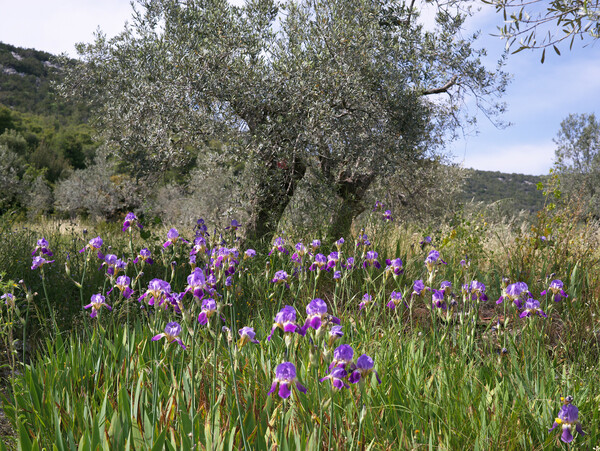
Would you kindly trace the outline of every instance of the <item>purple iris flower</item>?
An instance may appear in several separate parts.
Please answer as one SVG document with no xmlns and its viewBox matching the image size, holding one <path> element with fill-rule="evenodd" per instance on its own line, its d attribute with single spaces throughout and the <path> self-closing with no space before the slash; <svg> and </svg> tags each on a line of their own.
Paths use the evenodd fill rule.
<svg viewBox="0 0 600 451">
<path fill-rule="evenodd" d="M 551 291 L 554 302 L 560 302 L 562 299 L 566 299 L 568 296 L 563 289 L 564 285 L 562 281 L 557 279 L 551 282 L 547 290 L 542 291 L 539 295 L 544 296 Z"/>
<path fill-rule="evenodd" d="M 341 265 L 345 268 L 344 269 L 350 270 L 353 268 L 355 260 L 354 257 L 348 257 L 346 260 L 346 261 L 345 265 Z"/>
<path fill-rule="evenodd" d="M 366 247 L 371 245 L 371 243 L 369 239 L 368 238 L 367 234 L 363 233 L 360 233 L 357 239 L 357 243 L 356 245 L 357 247 L 364 246 Z"/>
<path fill-rule="evenodd" d="M 352 362 L 354 351 L 350 345 L 344 344 L 337 347 L 334 351 L 334 358 L 332 362 L 329 367 L 329 371 L 330 370 L 336 367 L 340 367 L 344 368 Z"/>
<path fill-rule="evenodd" d="M 126 276 L 127 275 L 124 275 L 117 277 L 115 287 L 119 289 L 125 299 L 129 299 L 133 293 L 133 291 L 130 287 L 130 283 L 131 281 L 130 277 Z"/>
<path fill-rule="evenodd" d="M 238 347 L 240 348 L 246 344 L 250 342 L 257 344 L 259 343 L 259 341 L 255 339 L 255 332 L 253 328 L 251 327 L 244 327 L 239 330 L 239 332 L 240 338 L 238 342 Z"/>
<path fill-rule="evenodd" d="M 207 247 L 206 239 L 202 236 L 196 236 L 194 240 L 194 244 L 191 251 L 190 250 L 190 255 L 196 255 L 200 253 L 206 253 Z"/>
<path fill-rule="evenodd" d="M 560 426 L 562 430 L 561 439 L 563 442 L 568 443 L 572 442 L 573 438 L 572 431 L 574 427 L 580 435 L 585 435 L 581 425 L 578 419 L 578 408 L 572 404 L 571 405 L 573 399 L 570 395 L 565 398 L 561 398 L 564 402 L 564 403 L 560 410 L 558 415 L 549 431 L 551 431 Z"/>
<path fill-rule="evenodd" d="M 132 231 L 132 230 L 131 226 L 135 223 L 141 230 L 143 228 L 141 224 L 139 222 L 137 217 L 134 213 L 130 212 L 126 214 L 123 225 L 122 231 Z"/>
<path fill-rule="evenodd" d="M 311 243 L 311 247 L 314 253 L 321 245 L 321 240 L 317 239 L 314 239 Z"/>
<path fill-rule="evenodd" d="M 256 251 L 253 249 L 248 249 L 245 251 L 245 255 L 244 258 L 254 258 L 256 255 Z"/>
<path fill-rule="evenodd" d="M 393 221 L 393 216 L 392 218 L 391 211 L 389 210 L 385 210 L 383 214 L 383 219 L 386 221 Z"/>
<path fill-rule="evenodd" d="M 148 305 L 153 305 L 158 304 L 159 306 L 163 304 L 167 295 L 171 293 L 171 287 L 169 283 L 163 280 L 159 279 L 152 279 L 149 283 L 147 291 L 141 296 L 137 300 L 141 302 L 145 298 L 149 296 L 150 298 Z"/>
<path fill-rule="evenodd" d="M 203 270 L 199 268 L 195 268 L 193 272 L 187 277 L 188 286 L 187 286 L 185 291 L 186 293 L 191 291 L 195 297 L 200 298 L 205 294 L 203 290 L 207 288 L 205 274 Z"/>
<path fill-rule="evenodd" d="M 339 253 L 334 251 L 329 254 L 328 258 L 327 267 L 329 268 L 335 268 L 339 260 Z"/>
<path fill-rule="evenodd" d="M 342 246 L 345 242 L 344 238 L 342 237 L 339 239 L 334 243 L 339 252 Z"/>
<path fill-rule="evenodd" d="M 547 317 L 547 315 L 542 311 L 540 306 L 540 302 L 534 299 L 530 299 L 525 302 L 525 307 L 524 311 L 520 314 L 520 318 L 528 317 L 532 314 L 536 314 L 541 317 Z"/>
<path fill-rule="evenodd" d="M 274 394 L 278 387 L 279 387 L 278 393 L 281 398 L 286 399 L 289 397 L 294 386 L 302 393 L 306 394 L 307 389 L 297 381 L 295 366 L 289 362 L 284 362 L 277 366 L 275 374 L 276 376 L 268 393 L 268 395 Z"/>
<path fill-rule="evenodd" d="M 224 229 L 226 229 L 226 230 L 230 229 L 234 231 L 236 231 L 241 225 L 237 220 L 233 219 L 232 218 L 230 225 Z"/>
<path fill-rule="evenodd" d="M 397 258 L 392 260 L 386 258 L 386 262 L 387 266 L 385 270 L 387 274 L 391 272 L 392 273 L 394 277 L 401 275 L 403 272 L 403 263 L 401 259 L 400 258 Z"/>
<path fill-rule="evenodd" d="M 181 238 L 180 238 L 178 230 L 174 228 L 171 228 L 167 233 L 167 241 L 163 244 L 163 248 L 166 248 L 177 242 L 181 240 L 183 242 L 189 244 L 189 242 Z"/>
<path fill-rule="evenodd" d="M 386 306 L 392 309 L 395 309 L 397 305 L 401 303 L 402 297 L 402 293 L 398 291 L 393 291 L 390 296 L 390 300 Z"/>
<path fill-rule="evenodd" d="M 433 241 L 432 240 L 431 236 L 426 236 L 420 243 L 421 246 L 424 246 L 425 244 L 429 244 Z"/>
<path fill-rule="evenodd" d="M 267 341 L 270 341 L 274 333 L 277 328 L 281 329 L 285 333 L 292 333 L 297 332 L 299 328 L 296 324 L 296 312 L 293 306 L 286 305 L 276 314 L 271 332 L 267 338 Z"/>
<path fill-rule="evenodd" d="M 287 272 L 283 270 L 282 270 L 275 272 L 274 278 L 270 281 L 273 283 L 278 284 L 282 284 L 282 283 L 288 286 L 287 282 L 288 276 Z"/>
<path fill-rule="evenodd" d="M 176 322 L 169 322 L 166 326 L 164 332 L 154 336 L 151 341 L 156 341 L 166 337 L 169 344 L 175 342 L 179 344 L 183 349 L 187 349 L 180 338 L 178 338 L 181 332 L 181 325 Z"/>
<path fill-rule="evenodd" d="M 326 326 L 330 323 L 340 325 L 340 320 L 336 317 L 332 316 L 327 313 L 327 305 L 321 298 L 315 298 L 306 307 L 307 318 L 304 325 L 301 330 L 301 335 L 304 335 L 309 327 L 317 331 L 323 326 Z"/>
<path fill-rule="evenodd" d="M 447 305 L 444 299 L 444 291 L 440 290 L 433 290 L 432 295 L 432 305 L 436 308 L 443 309 L 441 310 L 445 310 L 447 309 Z"/>
<path fill-rule="evenodd" d="M 5 300 L 5 305 L 9 305 L 9 303 L 12 305 L 14 305 L 14 295 L 11 293 L 6 293 L 1 296 L 0 295 L 0 300 L 3 299 Z"/>
<path fill-rule="evenodd" d="M 348 375 L 344 367 L 336 367 L 331 370 L 329 374 L 323 378 L 319 379 L 319 382 L 322 382 L 328 379 L 331 381 L 332 385 L 335 389 L 340 390 L 343 388 L 351 388 L 345 381 Z"/>
<path fill-rule="evenodd" d="M 43 267 L 44 264 L 48 264 L 54 262 L 54 260 L 47 260 L 44 258 L 40 256 L 35 256 L 34 258 L 33 256 L 31 270 L 35 270 L 35 269 Z"/>
<path fill-rule="evenodd" d="M 217 305 L 215 300 L 211 298 L 203 299 L 201 312 L 198 317 L 198 322 L 202 325 L 206 325 L 210 319 L 217 311 Z"/>
<path fill-rule="evenodd" d="M 92 252 L 97 250 L 98 251 L 97 255 L 99 259 L 104 259 L 104 258 L 103 254 L 99 251 L 103 244 L 103 240 L 99 235 L 98 237 L 91 239 L 86 246 L 79 251 L 79 253 L 83 253 L 86 249 L 90 249 Z"/>
<path fill-rule="evenodd" d="M 307 248 L 302 242 L 298 242 L 295 246 L 296 254 L 298 256 L 301 258 L 308 253 L 308 249 Z"/>
<path fill-rule="evenodd" d="M 276 251 L 281 254 L 289 254 L 288 250 L 285 247 L 285 240 L 281 237 L 277 237 L 274 241 L 274 243 L 269 253 L 268 254 L 269 256 L 273 254 Z"/>
<path fill-rule="evenodd" d="M 463 294 L 470 295 L 470 299 L 473 300 L 487 301 L 488 299 L 487 295 L 485 294 L 486 288 L 484 284 L 475 280 L 468 284 L 463 285 Z"/>
<path fill-rule="evenodd" d="M 333 277 L 334 281 L 335 280 L 341 279 L 342 275 L 341 271 L 335 271 Z"/>
<path fill-rule="evenodd" d="M 366 307 L 367 306 L 374 303 L 372 295 L 365 293 L 363 296 L 362 300 L 359 305 L 359 311 Z"/>
<path fill-rule="evenodd" d="M 526 283 L 522 282 L 517 282 L 507 286 L 502 295 L 497 302 L 497 304 L 501 304 L 505 298 L 508 301 L 513 301 L 514 305 L 520 310 L 523 306 L 524 301 L 532 297 L 530 292 Z"/>
<path fill-rule="evenodd" d="M 309 269 L 310 271 L 314 271 L 317 269 L 321 270 L 326 269 L 327 269 L 327 257 L 321 253 L 317 253 L 314 257 L 314 262 L 310 265 Z"/>
<path fill-rule="evenodd" d="M 373 210 L 374 212 L 380 210 L 382 210 L 384 208 L 384 204 L 380 201 L 376 201 Z"/>
<path fill-rule="evenodd" d="M 333 326 L 329 332 L 328 343 L 329 346 L 331 347 L 335 341 L 336 340 L 344 335 L 341 326 L 337 325 L 338 326 Z"/>
<path fill-rule="evenodd" d="M 45 255 L 52 258 L 53 254 L 49 249 L 49 245 L 48 241 L 44 238 L 42 238 L 37 240 L 36 246 L 34 250 L 31 255 L 32 255 L 32 258 L 38 251 L 43 255 Z"/>
<path fill-rule="evenodd" d="M 369 356 L 363 353 L 357 360 L 356 365 L 353 365 L 353 370 L 349 378 L 349 382 L 354 384 L 358 382 L 362 379 L 364 380 L 372 371 L 376 376 L 378 383 L 381 384 L 381 381 L 378 375 L 377 371 L 374 370 L 374 364 L 373 359 Z"/>
<path fill-rule="evenodd" d="M 138 255 L 134 260 L 133 263 L 136 264 L 141 260 L 144 263 L 153 264 L 153 260 L 151 257 L 151 253 L 149 249 L 145 248 L 141 249 Z"/>
<path fill-rule="evenodd" d="M 377 259 L 379 254 L 375 251 L 368 251 L 365 256 L 365 260 L 363 263 L 363 268 L 368 268 L 366 267 L 373 266 L 377 268 L 377 269 L 381 268 L 381 266 Z"/>
<path fill-rule="evenodd" d="M 447 295 L 451 294 L 452 289 L 452 285 L 451 282 L 447 281 L 443 281 L 440 286 L 440 290 L 444 292 L 445 295 Z"/>
<path fill-rule="evenodd" d="M 423 280 L 419 279 L 420 280 L 415 280 L 413 286 L 413 291 L 411 294 L 411 298 L 417 297 L 421 297 L 426 291 L 430 291 L 430 287 L 425 287 Z"/>
<path fill-rule="evenodd" d="M 435 250 L 431 250 L 425 260 L 425 264 L 429 272 L 433 271 L 435 266 L 442 264 L 446 264 L 446 262 L 441 259 L 439 251 Z"/>
<path fill-rule="evenodd" d="M 91 318 L 95 318 L 98 314 L 98 313 L 102 306 L 106 307 L 110 312 L 113 308 L 106 304 L 104 295 L 99 294 L 95 294 L 91 296 L 91 303 L 85 306 L 84 305 L 84 309 L 92 308 L 92 311 L 90 315 Z"/>
</svg>

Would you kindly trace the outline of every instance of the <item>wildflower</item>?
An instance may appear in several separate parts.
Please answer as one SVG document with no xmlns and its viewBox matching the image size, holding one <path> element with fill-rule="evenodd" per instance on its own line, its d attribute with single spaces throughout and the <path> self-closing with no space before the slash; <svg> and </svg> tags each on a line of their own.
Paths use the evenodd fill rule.
<svg viewBox="0 0 600 451">
<path fill-rule="evenodd" d="M 413 286 L 413 291 L 411 294 L 411 298 L 417 297 L 421 297 L 426 291 L 430 291 L 430 287 L 425 287 L 423 280 L 419 279 L 420 280 L 415 280 Z"/>
<path fill-rule="evenodd" d="M 344 368 L 352 362 L 354 351 L 350 345 L 344 344 L 337 347 L 334 351 L 334 358 L 332 362 L 329 367 L 330 370 L 336 367 L 340 367 Z"/>
<path fill-rule="evenodd" d="M 118 277 L 117 276 L 115 287 L 119 289 L 122 294 L 124 298 L 129 299 L 133 293 L 133 291 L 129 286 L 131 281 L 129 276 L 123 275 Z"/>
<path fill-rule="evenodd" d="M 386 221 L 393 221 L 393 216 L 392 218 L 391 211 L 389 210 L 385 210 L 383 214 L 383 219 Z"/>
<path fill-rule="evenodd" d="M 259 343 L 259 341 L 255 339 L 255 332 L 253 328 L 251 327 L 244 327 L 239 330 L 239 332 L 240 338 L 238 342 L 238 347 L 242 348 L 241 347 L 250 342 L 257 344 Z"/>
<path fill-rule="evenodd" d="M 132 230 L 131 226 L 135 223 L 141 229 L 143 228 L 141 224 L 138 221 L 138 219 L 134 213 L 130 212 L 125 216 L 125 217 L 122 230 L 124 232 L 128 231 L 131 232 Z"/>
<path fill-rule="evenodd" d="M 339 260 L 339 253 L 334 251 L 330 253 L 328 257 L 327 266 L 328 268 L 332 268 L 336 267 Z"/>
<path fill-rule="evenodd" d="M 341 265 L 345 268 L 344 269 L 350 270 L 353 268 L 355 260 L 354 257 L 348 257 L 346 260 L 346 261 L 345 265 Z"/>
<path fill-rule="evenodd" d="M 320 270 L 327 269 L 327 257 L 321 253 L 317 253 L 314 257 L 314 262 L 310 265 L 309 270 L 312 271 L 318 269 Z"/>
<path fill-rule="evenodd" d="M 233 219 L 232 218 L 230 225 L 224 229 L 227 230 L 231 229 L 232 231 L 236 231 L 241 225 L 237 220 Z"/>
<path fill-rule="evenodd" d="M 307 318 L 304 325 L 301 330 L 301 335 L 305 334 L 308 328 L 311 328 L 317 331 L 323 326 L 325 326 L 329 323 L 340 324 L 340 320 L 336 317 L 327 314 L 327 304 L 321 298 L 315 298 L 306 307 Z"/>
<path fill-rule="evenodd" d="M 363 268 L 367 268 L 369 266 L 373 266 L 377 268 L 377 269 L 381 268 L 381 266 L 377 259 L 379 254 L 375 251 L 368 251 L 365 256 L 365 260 L 363 263 Z"/>
<path fill-rule="evenodd" d="M 149 249 L 145 248 L 141 249 L 138 255 L 133 261 L 134 264 L 137 264 L 140 260 L 144 263 L 153 264 L 153 260 L 151 257 L 151 253 Z"/>
<path fill-rule="evenodd" d="M 575 426 L 576 431 L 581 435 L 585 435 L 578 419 L 578 408 L 572 404 L 573 399 L 570 395 L 565 398 L 560 398 L 564 403 L 559 412 L 558 415 L 549 431 L 551 431 L 560 426 L 562 430 L 561 440 L 566 443 L 570 443 L 573 439 L 572 430 Z"/>
<path fill-rule="evenodd" d="M 366 306 L 371 304 L 374 303 L 373 298 L 370 294 L 366 293 L 363 296 L 362 300 L 359 305 L 359 311 L 366 307 Z"/>
<path fill-rule="evenodd" d="M 185 291 L 186 293 L 191 291 L 195 297 L 200 298 L 205 294 L 203 290 L 207 288 L 206 280 L 204 271 L 199 268 L 195 268 L 193 272 L 187 277 L 188 286 L 187 286 Z"/>
<path fill-rule="evenodd" d="M 386 262 L 387 266 L 385 270 L 386 275 L 387 275 L 391 272 L 394 277 L 401 275 L 403 272 L 403 263 L 401 259 L 400 258 L 397 258 L 392 260 L 386 258 Z"/>
<path fill-rule="evenodd" d="M 166 248 L 170 246 L 180 240 L 185 243 L 186 243 L 190 244 L 185 240 L 180 238 L 179 233 L 176 228 L 171 228 L 167 233 L 167 241 L 163 244 L 163 248 Z"/>
<path fill-rule="evenodd" d="M 552 293 L 554 302 L 559 302 L 563 299 L 566 299 L 568 296 L 563 289 L 564 285 L 561 280 L 557 279 L 552 281 L 549 286 L 547 290 L 542 291 L 539 295 L 544 296 L 550 291 Z"/>
<path fill-rule="evenodd" d="M 445 301 L 444 300 L 444 292 L 441 290 L 433 290 L 432 295 L 432 304 L 435 308 L 439 308 L 443 310 L 447 310 L 447 305 Z"/>
<path fill-rule="evenodd" d="M 110 312 L 113 308 L 106 304 L 104 295 L 99 294 L 95 294 L 91 296 L 91 303 L 85 306 L 84 305 L 84 309 L 92 308 L 92 311 L 90 315 L 91 318 L 95 318 L 102 306 L 106 307 Z"/>
<path fill-rule="evenodd" d="M 356 365 L 352 365 L 354 369 L 349 377 L 349 382 L 354 384 L 365 378 L 373 372 L 376 376 L 378 383 L 381 384 L 381 381 L 378 375 L 377 371 L 374 370 L 374 364 L 373 359 L 369 356 L 363 353 L 357 360 Z"/>
<path fill-rule="evenodd" d="M 334 281 L 335 280 L 341 279 L 342 276 L 341 271 L 335 271 L 333 277 Z"/>
<path fill-rule="evenodd" d="M 487 301 L 488 299 L 487 295 L 485 294 L 486 288 L 484 284 L 475 280 L 468 284 L 463 284 L 463 294 L 470 296 L 471 300 Z"/>
<path fill-rule="evenodd" d="M 124 270 L 126 267 L 126 263 L 113 254 L 107 254 L 104 259 L 104 261 L 101 266 L 107 266 L 107 275 L 113 276 L 117 274 L 120 270 Z"/>
<path fill-rule="evenodd" d="M 48 241 L 44 238 L 42 238 L 37 240 L 36 246 L 34 250 L 31 255 L 32 255 L 32 257 L 39 251 L 40 253 L 49 257 L 53 257 L 53 253 L 49 250 L 49 245 Z"/>
<path fill-rule="evenodd" d="M 308 249 L 306 247 L 302 242 L 298 242 L 295 246 L 296 251 L 296 255 L 301 258 L 308 253 Z"/>
<path fill-rule="evenodd" d="M 356 247 L 364 246 L 366 247 L 371 245 L 371 243 L 368 238 L 367 234 L 365 234 L 364 232 L 358 235 L 357 242 Z"/>
<path fill-rule="evenodd" d="M 525 302 L 525 307 L 524 311 L 520 314 L 520 318 L 528 317 L 532 314 L 536 314 L 541 317 L 547 317 L 547 315 L 541 310 L 539 301 L 532 299 L 530 299 Z"/>
<path fill-rule="evenodd" d="M 426 244 L 431 244 L 432 240 L 431 236 L 425 236 L 421 242 L 419 243 L 422 249 L 424 248 Z"/>
<path fill-rule="evenodd" d="M 344 238 L 342 237 L 339 239 L 334 243 L 339 252 L 340 251 L 342 246 L 345 242 Z"/>
<path fill-rule="evenodd" d="M 156 341 L 166 337 L 169 344 L 175 342 L 179 344 L 184 350 L 186 347 L 178 336 L 180 335 L 181 331 L 181 325 L 176 322 L 169 322 L 166 326 L 163 333 L 156 335 L 152 339 L 152 341 Z"/>
<path fill-rule="evenodd" d="M 49 260 L 49 261 L 44 258 L 40 256 L 35 256 L 34 258 L 33 256 L 31 270 L 35 270 L 35 269 L 43 267 L 44 264 L 48 264 L 54 262 L 54 260 Z"/>
<path fill-rule="evenodd" d="M 397 305 L 401 303 L 402 297 L 402 293 L 398 291 L 393 291 L 390 296 L 390 300 L 387 304 L 387 308 L 388 307 L 392 309 L 395 309 Z"/>
<path fill-rule="evenodd" d="M 351 388 L 344 380 L 348 375 L 344 367 L 336 367 L 331 370 L 329 374 L 323 378 L 319 379 L 319 382 L 322 382 L 328 379 L 331 381 L 332 385 L 335 389 L 340 390 L 343 388 Z"/>
<path fill-rule="evenodd" d="M 523 302 L 532 297 L 530 292 L 526 283 L 522 282 L 517 282 L 507 286 L 502 295 L 497 302 L 497 304 L 501 304 L 505 298 L 507 301 L 513 301 L 514 305 L 519 309 L 523 307 Z"/>
<path fill-rule="evenodd" d="M 314 253 L 321 245 L 321 241 L 318 239 L 314 239 L 311 243 L 311 247 Z"/>
<path fill-rule="evenodd" d="M 199 236 L 208 236 L 207 227 L 204 220 L 201 218 L 197 220 L 197 223 L 195 227 L 196 233 Z"/>
<path fill-rule="evenodd" d="M 0 295 L 0 300 L 3 299 L 5 300 L 5 305 L 9 305 L 14 306 L 14 295 L 11 293 L 6 293 L 1 296 Z"/>
<path fill-rule="evenodd" d="M 439 251 L 435 250 L 431 250 L 425 260 L 425 264 L 427 268 L 430 273 L 434 271 L 434 266 L 442 264 L 446 264 L 446 262 L 441 259 Z"/>
<path fill-rule="evenodd" d="M 210 319 L 217 311 L 217 305 L 215 300 L 211 298 L 207 298 L 202 301 L 202 307 L 201 312 L 198 317 L 198 322 L 202 325 L 206 325 Z"/>
<path fill-rule="evenodd" d="M 281 329 L 285 333 L 293 333 L 297 331 L 298 327 L 295 322 L 296 322 L 296 312 L 294 308 L 288 305 L 286 305 L 276 314 L 273 326 L 271 332 L 267 338 L 267 341 L 270 341 L 274 333 L 277 328 Z"/>
<path fill-rule="evenodd" d="M 287 272 L 283 270 L 280 270 L 275 273 L 274 277 L 271 281 L 272 283 L 279 284 L 283 283 L 287 286 L 288 286 L 287 282 L 288 276 Z"/>
<path fill-rule="evenodd" d="M 270 252 L 268 254 L 269 256 L 273 254 L 276 250 L 279 254 L 285 254 L 287 255 L 289 253 L 285 247 L 285 240 L 281 237 L 277 237 L 275 240 Z"/>
<path fill-rule="evenodd" d="M 307 389 L 297 381 L 295 366 L 289 362 L 284 362 L 277 366 L 275 374 L 276 376 L 268 393 L 268 396 L 276 392 L 278 385 L 279 387 L 278 393 L 281 398 L 286 399 L 289 397 L 294 386 L 302 393 L 306 394 Z"/>
<path fill-rule="evenodd" d="M 452 291 L 452 286 L 451 282 L 447 281 L 443 281 L 440 285 L 440 290 L 444 292 L 445 295 L 450 295 Z"/>
<path fill-rule="evenodd" d="M 256 255 L 256 251 L 253 249 L 247 249 L 245 252 L 244 258 L 254 258 Z"/>
<path fill-rule="evenodd" d="M 150 297 L 149 305 L 155 305 L 157 302 L 159 306 L 163 304 L 166 297 L 171 291 L 171 287 L 169 283 L 163 280 L 159 279 L 152 279 L 149 283 L 147 291 L 137 299 L 140 301 L 148 296 Z"/>
<path fill-rule="evenodd" d="M 374 212 L 379 210 L 383 210 L 384 206 L 384 204 L 380 201 L 376 201 L 373 210 Z"/>
<path fill-rule="evenodd" d="M 104 257 L 100 250 L 103 244 L 103 240 L 99 235 L 98 237 L 91 239 L 86 246 L 79 251 L 79 253 L 83 253 L 86 249 L 88 249 L 93 252 L 94 251 L 98 251 L 97 255 L 99 259 L 104 259 Z"/>
<path fill-rule="evenodd" d="M 190 256 L 195 255 L 199 253 L 206 253 L 207 248 L 207 244 L 205 238 L 202 236 L 197 236 L 194 240 L 194 244 L 191 251 L 190 252 Z"/>
<path fill-rule="evenodd" d="M 333 326 L 329 332 L 328 345 L 331 347 L 335 341 L 336 340 L 344 335 L 341 326 L 337 325 L 338 326 Z"/>
</svg>

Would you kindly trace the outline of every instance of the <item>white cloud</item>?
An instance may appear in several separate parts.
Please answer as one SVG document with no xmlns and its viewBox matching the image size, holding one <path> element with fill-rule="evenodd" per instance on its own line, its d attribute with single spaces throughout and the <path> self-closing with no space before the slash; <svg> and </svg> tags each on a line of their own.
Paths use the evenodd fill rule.
<svg viewBox="0 0 600 451">
<path fill-rule="evenodd" d="M 538 143 L 531 143 L 501 146 L 503 145 L 490 146 L 477 152 L 465 152 L 464 160 L 456 159 L 455 161 L 462 163 L 463 167 L 485 170 L 536 175 L 541 175 L 548 174 L 553 162 L 555 145 L 550 141 Z"/>
</svg>

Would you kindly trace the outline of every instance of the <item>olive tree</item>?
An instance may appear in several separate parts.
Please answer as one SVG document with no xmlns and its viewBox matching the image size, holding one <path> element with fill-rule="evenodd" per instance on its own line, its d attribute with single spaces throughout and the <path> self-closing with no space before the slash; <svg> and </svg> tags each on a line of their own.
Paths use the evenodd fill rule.
<svg viewBox="0 0 600 451">
<path fill-rule="evenodd" d="M 112 40 L 99 35 L 93 44 L 79 46 L 82 62 L 71 68 L 62 91 L 88 97 L 95 107 L 98 123 L 115 155 L 141 180 L 147 180 L 172 167 L 184 166 L 209 139 L 222 141 L 221 152 L 204 154 L 207 161 L 242 165 L 251 172 L 248 238 L 270 237 L 308 167 L 318 172 L 336 194 L 336 207 L 331 211 L 329 237 L 347 234 L 353 218 L 364 209 L 363 199 L 375 180 L 397 173 L 399 168 L 435 157 L 458 128 L 474 121 L 467 104 L 472 104 L 489 117 L 503 110 L 496 98 L 506 87 L 505 73 L 486 69 L 479 59 L 482 53 L 473 47 L 474 37 L 462 37 L 461 28 L 468 11 L 463 1 L 426 2 L 383 0 L 290 0 L 280 3 L 270 0 L 249 0 L 239 8 L 223 0 L 156 0 L 140 2 L 129 26 Z M 435 27 L 424 28 L 417 15 L 424 5 L 436 11 Z"/>
<path fill-rule="evenodd" d="M 561 185 L 566 194 L 583 202 L 587 211 L 596 216 L 600 215 L 600 124 L 594 114 L 571 114 L 561 122 L 560 129 L 554 141 L 557 146 L 555 152 L 556 160 L 555 165 L 561 180 Z"/>
</svg>

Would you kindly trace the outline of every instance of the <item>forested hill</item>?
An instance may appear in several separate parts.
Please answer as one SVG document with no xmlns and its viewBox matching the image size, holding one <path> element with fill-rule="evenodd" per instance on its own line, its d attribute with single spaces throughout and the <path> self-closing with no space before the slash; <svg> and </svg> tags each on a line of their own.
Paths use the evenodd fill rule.
<svg viewBox="0 0 600 451">
<path fill-rule="evenodd" d="M 495 171 L 471 170 L 471 173 L 466 177 L 462 200 L 466 202 L 471 201 L 489 203 L 500 200 L 509 199 L 514 210 L 538 211 L 543 207 L 544 197 L 541 191 L 537 189 L 537 184 L 544 181 L 546 177 L 520 174 L 509 174 Z"/>
</svg>

